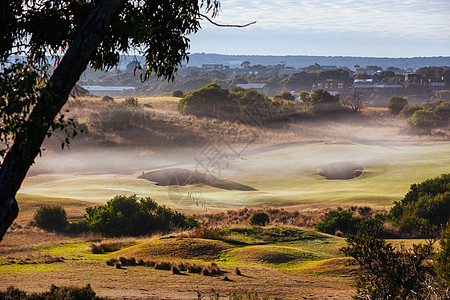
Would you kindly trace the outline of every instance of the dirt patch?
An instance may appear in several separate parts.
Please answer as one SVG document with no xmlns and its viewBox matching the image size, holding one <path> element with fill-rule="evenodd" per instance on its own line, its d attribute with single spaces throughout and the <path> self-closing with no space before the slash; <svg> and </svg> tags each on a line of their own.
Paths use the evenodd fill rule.
<svg viewBox="0 0 450 300">
<path fill-rule="evenodd" d="M 318 174 L 329 180 L 345 180 L 357 178 L 363 174 L 364 167 L 359 164 L 351 162 L 337 162 L 318 167 L 322 170 Z"/>
</svg>

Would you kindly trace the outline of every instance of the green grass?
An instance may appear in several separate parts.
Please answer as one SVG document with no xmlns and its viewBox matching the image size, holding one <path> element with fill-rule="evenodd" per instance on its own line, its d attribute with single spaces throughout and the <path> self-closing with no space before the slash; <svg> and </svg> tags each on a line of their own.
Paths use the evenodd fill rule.
<svg viewBox="0 0 450 300">
<path fill-rule="evenodd" d="M 92 260 L 96 260 L 101 261 L 107 259 L 110 255 L 110 253 L 100 254 L 92 254 L 89 249 L 89 245 L 93 242 L 82 241 L 82 242 L 69 243 L 61 244 L 56 246 L 52 246 L 39 248 L 35 249 L 41 253 L 50 255 L 55 256 L 59 256 L 63 257 L 67 259 L 77 259 Z"/>
<path fill-rule="evenodd" d="M 62 262 L 56 263 L 40 263 L 26 264 L 22 263 L 6 264 L 0 264 L 0 274 L 21 273 L 36 273 L 49 272 L 63 270 L 69 267 L 66 263 Z"/>
<path fill-rule="evenodd" d="M 224 241 L 232 243 L 253 244 L 274 244 L 307 240 L 325 239 L 325 235 L 315 232 L 302 230 L 294 227 L 276 226 L 259 227 L 255 226 L 256 227 L 230 228 L 224 228 L 220 231 Z"/>
<path fill-rule="evenodd" d="M 136 245 L 116 252 L 109 256 L 119 257 L 119 256 L 140 258 L 144 259 L 157 258 L 180 259 L 184 259 L 204 261 L 212 261 L 218 258 L 224 250 L 232 248 L 233 246 L 222 241 L 196 238 L 155 238 L 149 241 L 140 243 Z"/>
<path fill-rule="evenodd" d="M 199 201 L 213 207 L 269 206 L 316 205 L 365 205 L 383 207 L 390 207 L 394 201 L 401 199 L 412 184 L 450 172 L 450 143 L 442 142 L 430 142 L 421 144 L 378 145 L 313 143 L 299 146 L 288 146 L 284 148 L 252 153 L 244 153 L 242 159 L 229 161 L 229 169 L 223 171 L 219 179 L 230 180 L 252 187 L 257 191 L 226 190 L 205 185 L 198 187 L 201 191 Z M 159 203 L 182 207 L 194 206 L 193 202 L 187 196 L 192 187 L 188 186 L 179 188 L 176 195 L 170 194 L 168 187 L 158 186 L 151 182 L 137 178 L 141 172 L 131 175 L 116 174 L 64 175 L 38 175 L 26 179 L 19 192 L 37 196 L 78 199 L 99 203 L 103 203 L 118 194 L 134 194 L 154 197 Z M 364 174 L 356 179 L 346 180 L 328 180 L 318 175 L 320 165 L 346 161 L 355 162 L 364 166 Z M 191 165 L 183 165 L 183 168 L 195 168 Z"/>
</svg>

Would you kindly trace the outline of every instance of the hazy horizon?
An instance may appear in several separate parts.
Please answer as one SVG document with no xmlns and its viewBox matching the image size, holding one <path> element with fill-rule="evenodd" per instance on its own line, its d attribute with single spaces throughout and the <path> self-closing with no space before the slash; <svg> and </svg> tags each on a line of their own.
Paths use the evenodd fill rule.
<svg viewBox="0 0 450 300">
<path fill-rule="evenodd" d="M 389 1 L 385 0 L 376 2 L 349 0 L 339 0 L 331 2 L 323 0 L 316 1 L 308 0 L 299 1 L 285 0 L 274 2 L 264 2 L 257 0 L 224 0 L 220 2 L 222 8 L 219 16 L 213 21 L 223 24 L 245 24 L 256 20 L 254 25 L 244 28 L 225 28 L 215 26 L 206 21 L 201 22 L 203 28 L 198 33 L 188 36 L 191 40 L 191 53 L 213 53 L 231 55 L 235 54 L 246 55 L 298 55 L 329 56 L 398 57 L 421 57 L 446 56 L 450 55 L 450 18 L 450 2 L 441 0 L 433 0 L 425 2 L 416 0 Z"/>
</svg>

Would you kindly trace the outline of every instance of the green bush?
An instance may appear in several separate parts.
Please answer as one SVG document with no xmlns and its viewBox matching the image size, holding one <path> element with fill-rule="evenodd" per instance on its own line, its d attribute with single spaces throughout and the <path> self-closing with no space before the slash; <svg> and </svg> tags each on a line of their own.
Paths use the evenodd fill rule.
<svg viewBox="0 0 450 300">
<path fill-rule="evenodd" d="M 408 105 L 408 102 L 406 98 L 397 96 L 392 96 L 388 104 L 388 108 L 391 114 L 396 115 L 398 115 L 403 108 L 407 105 Z"/>
<path fill-rule="evenodd" d="M 441 123 L 441 119 L 435 112 L 426 110 L 417 110 L 408 121 L 408 128 L 412 130 L 418 134 L 430 134 L 431 130 L 438 127 Z"/>
<path fill-rule="evenodd" d="M 54 231 L 61 232 L 65 230 L 68 224 L 66 212 L 63 207 L 56 205 L 44 205 L 39 207 L 39 208 L 34 215 L 34 225 L 45 230 L 50 231 Z"/>
<path fill-rule="evenodd" d="M 352 212 L 343 210 L 341 211 L 332 210 L 328 212 L 328 213 L 324 221 L 320 222 L 315 225 L 315 229 L 321 232 L 332 234 L 334 234 L 338 231 L 342 232 L 343 234 L 347 234 L 356 232 L 356 225 L 360 222 L 361 218 L 353 217 Z"/>
<path fill-rule="evenodd" d="M 356 275 L 355 285 L 357 290 L 357 294 L 354 299 L 423 299 L 415 297 L 418 295 L 429 295 L 429 281 L 434 275 L 430 267 L 425 264 L 433 250 L 433 242 L 429 241 L 425 244 L 413 245 L 412 249 L 407 250 L 403 247 L 399 248 L 381 238 L 380 237 L 383 226 L 381 222 L 373 219 L 361 220 L 358 225 L 358 229 L 356 235 L 349 235 L 347 239 L 347 246 L 340 250 L 347 256 L 353 257 L 360 267 Z"/>
<path fill-rule="evenodd" d="M 403 117 L 404 118 L 408 118 L 412 116 L 416 111 L 421 110 L 421 107 L 417 104 L 413 104 L 415 105 L 408 105 L 404 106 L 402 110 L 400 111 L 399 116 Z"/>
<path fill-rule="evenodd" d="M 450 287 L 450 227 L 447 223 L 447 228 L 442 234 L 440 242 L 440 250 L 435 254 L 433 266 L 436 274 L 438 278 L 438 283 L 444 288 Z"/>
<path fill-rule="evenodd" d="M 248 220 L 250 225 L 261 226 L 265 226 L 265 224 L 270 222 L 269 215 L 266 213 L 262 211 L 256 211 L 252 213 Z"/>
<path fill-rule="evenodd" d="M 390 209 L 390 215 L 392 220 L 399 228 L 401 232 L 422 235 L 429 235 L 433 232 L 449 222 L 450 216 L 450 174 L 444 174 L 439 177 L 427 180 L 419 184 L 415 184 L 411 185 L 410 190 L 401 202 L 394 202 L 394 206 Z"/>
<path fill-rule="evenodd" d="M 256 123 L 263 124 L 268 121 L 275 119 L 286 113 L 290 113 L 294 111 L 293 103 L 282 99 L 276 101 L 272 101 L 263 94 L 251 89 L 233 88 L 233 93 L 226 89 L 222 89 L 221 86 L 215 83 L 211 83 L 201 88 L 190 92 L 182 99 L 178 102 L 177 110 L 182 114 L 190 114 L 202 117 L 209 117 L 224 120 L 234 120 L 238 119 L 243 122 L 252 124 Z"/>
<path fill-rule="evenodd" d="M 99 233 L 109 237 L 146 235 L 156 232 L 164 232 L 179 228 L 192 228 L 198 226 L 198 221 L 181 213 L 174 211 L 163 205 L 158 205 L 155 201 L 150 198 L 139 198 L 134 195 L 131 196 L 119 195 L 110 200 L 106 205 L 86 208 L 86 214 L 84 219 L 78 222 L 72 223 L 71 230 L 75 232 L 81 232 L 90 231 Z"/>
<path fill-rule="evenodd" d="M 178 89 L 179 90 L 176 90 L 172 91 L 172 95 L 173 97 L 177 97 L 181 98 L 185 96 L 184 95 L 183 91 Z"/>
</svg>

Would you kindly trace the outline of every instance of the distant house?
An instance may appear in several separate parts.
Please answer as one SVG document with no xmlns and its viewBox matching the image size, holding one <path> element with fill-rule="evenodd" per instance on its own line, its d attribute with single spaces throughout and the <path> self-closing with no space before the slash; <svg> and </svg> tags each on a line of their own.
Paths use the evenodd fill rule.
<svg viewBox="0 0 450 300">
<path fill-rule="evenodd" d="M 318 81 L 314 82 L 312 86 L 312 90 L 318 90 L 320 89 L 325 90 L 334 96 L 338 94 L 343 94 L 344 90 L 344 81 L 331 79 L 327 79 L 327 80 Z"/>
<path fill-rule="evenodd" d="M 374 83 L 372 79 L 356 79 L 353 84 L 353 90 L 352 88 L 353 93 L 358 92 L 365 94 L 374 94 L 390 96 L 395 95 L 401 95 L 402 89 L 402 85 L 397 85 L 378 83 Z"/>
<path fill-rule="evenodd" d="M 206 71 L 215 70 L 223 70 L 224 68 L 225 67 L 221 64 L 202 64 L 202 70 Z"/>
<path fill-rule="evenodd" d="M 320 70 L 323 71 L 334 70 L 338 69 L 337 66 L 320 66 Z"/>
<path fill-rule="evenodd" d="M 83 88 L 89 91 L 90 94 L 93 95 L 97 96 L 102 97 L 106 95 L 114 97 L 127 97 L 134 96 L 135 87 L 125 86 L 110 86 L 90 85 L 84 85 Z"/>
<path fill-rule="evenodd" d="M 405 81 L 408 82 L 414 83 L 418 83 L 422 84 L 423 80 L 423 76 L 421 74 L 417 74 L 411 73 L 413 74 L 407 73 L 409 74 L 405 74 Z"/>
<path fill-rule="evenodd" d="M 238 84 L 235 86 L 240 87 L 246 89 L 252 89 L 265 94 L 268 93 L 268 89 L 266 85 L 266 83 L 248 83 L 246 84 Z"/>
</svg>

